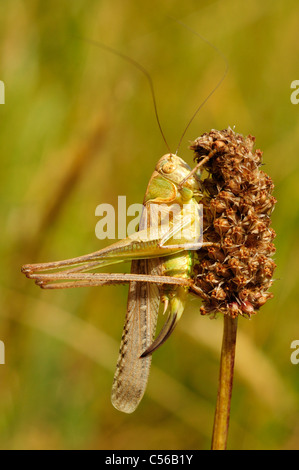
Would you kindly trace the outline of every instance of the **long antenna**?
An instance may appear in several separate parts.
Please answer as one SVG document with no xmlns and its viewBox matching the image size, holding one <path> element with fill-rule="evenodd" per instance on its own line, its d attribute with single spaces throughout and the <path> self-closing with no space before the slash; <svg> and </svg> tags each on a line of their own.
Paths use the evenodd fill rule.
<svg viewBox="0 0 299 470">
<path fill-rule="evenodd" d="M 166 139 L 164 132 L 163 132 L 158 113 L 156 100 L 154 88 L 153 83 L 151 77 L 149 73 L 143 66 L 133 59 L 120 52 L 116 50 L 111 47 L 99 42 L 84 38 L 81 38 L 88 42 L 112 53 L 125 60 L 136 67 L 140 71 L 143 73 L 148 81 L 150 87 L 154 108 L 156 118 L 157 122 L 160 132 L 170 154 L 171 151 Z"/>
<path fill-rule="evenodd" d="M 223 59 L 226 66 L 225 70 L 223 75 L 216 85 L 202 102 L 195 111 L 184 130 L 179 141 L 175 154 L 176 156 L 179 149 L 183 139 L 188 129 L 195 117 L 204 105 L 215 92 L 219 87 L 224 80 L 227 74 L 229 67 L 227 59 L 221 51 L 213 44 L 194 30 L 181 21 L 171 17 L 170 18 L 174 21 L 178 23 L 185 28 L 191 32 L 196 35 L 203 41 L 215 50 Z"/>
</svg>

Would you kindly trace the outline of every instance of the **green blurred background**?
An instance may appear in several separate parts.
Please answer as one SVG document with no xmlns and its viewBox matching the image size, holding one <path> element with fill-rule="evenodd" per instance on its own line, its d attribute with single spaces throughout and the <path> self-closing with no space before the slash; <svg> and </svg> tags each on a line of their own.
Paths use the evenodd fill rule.
<svg viewBox="0 0 299 470">
<path fill-rule="evenodd" d="M 251 321 L 240 319 L 229 440 L 229 449 L 299 449 L 299 365 L 290 363 L 291 342 L 299 338 L 298 311 L 298 195 L 299 105 L 290 104 L 291 82 L 299 77 L 299 9 L 297 0 L 199 1 L 82 1 L 1 0 L 0 9 L 0 78 L 5 84 L 5 105 L 0 106 L 1 190 L 1 319 L 0 338 L 5 344 L 5 365 L 0 365 L 0 449 L 209 449 L 216 398 L 222 327 L 222 317 L 214 321 L 199 315 L 200 300 L 191 299 L 180 323 L 169 341 L 155 353 L 147 392 L 139 408 L 133 415 L 120 414 L 110 404 L 110 392 L 126 308 L 127 286 L 73 289 L 64 291 L 42 291 L 20 273 L 21 264 L 79 256 L 108 245 L 95 237 L 95 207 L 102 203 L 117 204 L 117 195 L 127 195 L 127 205 L 142 201 L 146 186 L 158 158 L 167 151 L 156 124 L 148 82 L 134 66 L 90 43 L 86 39 L 102 42 L 135 59 L 149 71 L 154 83 L 161 122 L 170 147 L 175 150 L 182 133 L 193 112 L 222 76 L 226 67 L 220 55 L 197 36 L 173 21 L 172 17 L 180 19 L 220 49 L 229 62 L 229 73 L 222 85 L 205 105 L 188 130 L 180 148 L 179 155 L 192 165 L 189 142 L 206 131 L 234 126 L 237 132 L 255 135 L 258 148 L 264 151 L 265 170 L 274 179 L 278 201 L 273 217 L 277 248 L 274 296 Z"/>
</svg>

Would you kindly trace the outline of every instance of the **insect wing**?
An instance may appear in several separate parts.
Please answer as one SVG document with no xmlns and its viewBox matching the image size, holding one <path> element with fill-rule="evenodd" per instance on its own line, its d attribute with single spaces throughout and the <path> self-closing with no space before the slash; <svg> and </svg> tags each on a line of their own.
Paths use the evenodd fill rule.
<svg viewBox="0 0 299 470">
<path fill-rule="evenodd" d="M 112 389 L 112 404 L 119 410 L 127 413 L 131 413 L 135 410 L 142 398 L 145 391 L 148 379 L 151 362 L 151 355 L 144 358 L 140 357 L 145 350 L 150 346 L 154 338 L 160 301 L 159 286 L 152 283 L 130 282 L 126 318 L 121 342 L 119 356 L 116 368 Z M 149 273 L 154 275 L 158 275 L 160 271 L 160 259 L 154 259 L 138 260 L 132 261 L 131 273 L 142 274 Z"/>
<path fill-rule="evenodd" d="M 112 404 L 119 410 L 127 413 L 131 413 L 135 410 L 142 398 L 146 388 L 148 379 L 151 362 L 151 355 L 141 359 L 141 355 L 149 348 L 153 341 L 155 334 L 160 301 L 160 295 L 159 286 L 151 283 L 135 282 L 130 282 L 129 289 L 126 317 L 112 389 Z M 140 274 L 161 275 L 161 263 L 160 258 L 156 258 L 132 260 L 131 273 Z M 142 230 L 150 226 L 157 227 L 159 222 L 151 210 L 151 204 L 146 204 L 143 209 L 139 229 Z"/>
</svg>

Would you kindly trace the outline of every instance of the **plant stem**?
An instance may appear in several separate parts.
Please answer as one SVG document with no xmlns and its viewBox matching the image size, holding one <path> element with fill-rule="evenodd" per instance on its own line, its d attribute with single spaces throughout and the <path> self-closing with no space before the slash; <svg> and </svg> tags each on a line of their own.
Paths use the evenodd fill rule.
<svg viewBox="0 0 299 470">
<path fill-rule="evenodd" d="M 224 315 L 224 324 L 222 346 L 220 364 L 219 382 L 215 414 L 211 450 L 225 450 L 227 445 L 227 440 L 229 423 L 231 399 L 233 382 L 235 351 L 237 327 L 237 318 L 233 318 L 228 315 Z"/>
</svg>

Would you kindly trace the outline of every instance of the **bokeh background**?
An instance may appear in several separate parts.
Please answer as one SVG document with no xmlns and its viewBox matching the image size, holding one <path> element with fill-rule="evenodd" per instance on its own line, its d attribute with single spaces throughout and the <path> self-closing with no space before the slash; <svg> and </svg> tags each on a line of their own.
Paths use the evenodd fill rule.
<svg viewBox="0 0 299 470">
<path fill-rule="evenodd" d="M 5 84 L 5 105 L 0 105 L 1 193 L 1 260 L 0 339 L 5 343 L 5 365 L 0 365 L 0 449 L 209 449 L 216 398 L 222 327 L 222 317 L 213 320 L 199 315 L 200 300 L 191 299 L 175 332 L 163 347 L 155 353 L 147 392 L 139 408 L 133 415 L 120 414 L 110 404 L 110 393 L 126 308 L 127 286 L 73 289 L 64 291 L 42 291 L 20 273 L 21 264 L 68 258 L 94 251 L 108 244 L 95 237 L 95 207 L 103 202 L 117 205 L 117 195 L 126 195 L 128 204 L 141 202 L 150 176 L 159 157 L 167 152 L 156 122 L 147 79 L 133 65 L 87 41 L 102 42 L 133 58 L 148 70 L 154 83 L 161 122 L 169 145 L 174 152 L 189 118 L 224 74 L 225 64 L 221 55 L 192 32 L 173 21 L 173 17 L 181 20 L 207 39 L 225 55 L 229 64 L 229 73 L 221 86 L 205 105 L 185 134 L 179 154 L 192 165 L 189 142 L 206 131 L 234 126 L 237 132 L 255 135 L 258 148 L 264 151 L 265 171 L 275 180 L 277 204 L 273 217 L 277 248 L 274 296 L 252 320 L 239 319 L 236 366 L 228 447 L 232 449 L 299 449 L 299 366 L 291 363 L 291 342 L 299 338 L 298 311 L 298 274 L 299 254 L 298 185 L 299 107 L 290 103 L 291 82 L 299 77 L 299 12 L 297 0 L 264 0 L 164 1 L 78 0 L 74 1 L 2 0 L 0 6 L 0 78 Z"/>
</svg>

